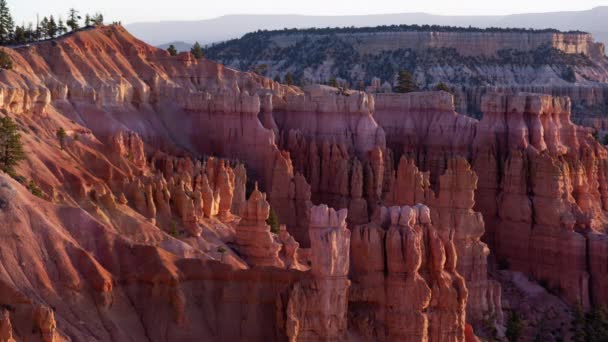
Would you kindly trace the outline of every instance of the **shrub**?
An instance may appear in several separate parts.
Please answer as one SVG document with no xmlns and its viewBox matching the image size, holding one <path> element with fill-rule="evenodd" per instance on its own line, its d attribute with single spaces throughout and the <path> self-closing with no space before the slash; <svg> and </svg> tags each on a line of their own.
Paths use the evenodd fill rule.
<svg viewBox="0 0 608 342">
<path fill-rule="evenodd" d="M 269 216 L 266 222 L 270 227 L 271 232 L 277 234 L 278 234 L 280 229 L 279 226 L 279 219 L 276 213 L 272 207 L 271 206 Z"/>
<path fill-rule="evenodd" d="M 43 192 L 33 180 L 30 180 L 27 185 L 27 189 L 34 195 L 40 198 L 44 198 L 45 197 Z"/>
<path fill-rule="evenodd" d="M 0 68 L 7 70 L 11 70 L 13 67 L 13 63 L 12 59 L 8 53 L 3 49 L 0 49 Z"/>
<path fill-rule="evenodd" d="M 435 90 L 440 91 L 451 92 L 450 88 L 445 84 L 446 83 L 441 82 L 436 85 Z"/>
<path fill-rule="evenodd" d="M 56 136 L 59 141 L 61 149 L 63 150 L 64 148 L 65 139 L 67 135 L 67 134 L 63 127 L 60 127 L 56 132 Z"/>
<path fill-rule="evenodd" d="M 509 259 L 503 258 L 498 261 L 498 267 L 500 270 L 504 270 L 509 269 L 510 265 L 510 264 L 508 260 Z"/>
<path fill-rule="evenodd" d="M 510 314 L 507 322 L 505 335 L 510 342 L 514 342 L 518 341 L 521 336 L 523 328 L 523 323 L 518 313 L 513 310 Z"/>
</svg>

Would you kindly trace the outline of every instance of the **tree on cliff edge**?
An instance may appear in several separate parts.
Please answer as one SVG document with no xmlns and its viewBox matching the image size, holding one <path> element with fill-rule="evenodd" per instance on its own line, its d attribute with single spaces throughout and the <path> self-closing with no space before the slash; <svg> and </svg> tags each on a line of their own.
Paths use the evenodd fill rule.
<svg viewBox="0 0 608 342">
<path fill-rule="evenodd" d="M 82 18 L 78 15 L 79 13 L 76 9 L 72 8 L 69 11 L 68 16 L 68 20 L 66 21 L 66 25 L 70 28 L 72 32 L 78 30 L 80 26 L 79 25 L 79 20 Z"/>
<path fill-rule="evenodd" d="M 395 92 L 400 93 L 405 93 L 412 92 L 418 89 L 417 88 L 417 87 L 413 79 L 413 78 L 412 74 L 406 71 L 400 71 L 398 75 L 397 85 L 394 89 Z"/>
<path fill-rule="evenodd" d="M 0 44 L 5 44 L 11 41 L 14 28 L 14 23 L 7 4 L 6 0 L 0 0 Z"/>
<path fill-rule="evenodd" d="M 167 50 L 171 56 L 175 56 L 177 55 L 177 51 L 175 46 L 173 44 L 171 45 L 167 48 Z"/>
<path fill-rule="evenodd" d="M 21 136 L 18 132 L 18 127 L 8 115 L 0 119 L 0 169 L 10 175 L 14 177 L 14 168 L 18 163 L 20 161 L 25 158 L 25 154 L 23 150 L 23 146 L 21 140 Z"/>
<path fill-rule="evenodd" d="M 204 57 L 204 53 L 202 48 L 199 42 L 198 41 L 192 46 L 191 51 L 192 55 L 193 54 L 196 59 L 200 59 Z"/>
</svg>

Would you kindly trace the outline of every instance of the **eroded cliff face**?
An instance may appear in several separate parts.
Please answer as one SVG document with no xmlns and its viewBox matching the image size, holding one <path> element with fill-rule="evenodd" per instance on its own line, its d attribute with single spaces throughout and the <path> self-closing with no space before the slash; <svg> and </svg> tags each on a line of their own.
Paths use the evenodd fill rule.
<svg viewBox="0 0 608 342">
<path fill-rule="evenodd" d="M 603 235 L 605 222 L 605 166 L 606 150 L 592 138 L 589 130 L 575 125 L 570 120 L 570 101 L 566 98 L 530 94 L 485 96 L 483 100 L 483 117 L 481 121 L 461 118 L 446 99 L 428 106 L 424 103 L 431 94 L 413 94 L 401 97 L 387 96 L 376 101 L 376 118 L 386 132 L 387 145 L 411 154 L 421 169 L 430 171 L 431 184 L 435 178 L 441 188 L 442 179 L 437 178 L 449 164 L 448 159 L 454 156 L 463 156 L 470 161 L 479 178 L 475 199 L 475 208 L 483 214 L 486 230 L 484 240 L 488 242 L 497 259 L 517 270 L 522 270 L 561 294 L 569 303 L 582 305 L 601 304 L 601 292 L 593 283 L 601 280 L 590 275 L 591 267 L 586 264 L 586 258 L 596 259 L 590 253 L 599 252 L 597 246 L 592 249 L 587 244 L 586 239 L 601 244 L 597 234 Z M 453 203 L 465 203 L 462 198 Z M 437 130 L 442 134 L 431 134 Z"/>
<path fill-rule="evenodd" d="M 488 276 L 488 245 L 498 259 L 557 290 L 570 304 L 604 304 L 605 269 L 606 152 L 585 129 L 571 124 L 568 99 L 529 94 L 488 96 L 483 99 L 485 116 L 481 121 L 457 114 L 450 94 L 437 92 L 377 96 L 322 86 L 299 88 L 281 85 L 251 73 L 242 73 L 185 53 L 175 57 L 137 41 L 117 25 L 77 33 L 59 40 L 8 51 L 15 63 L 14 70 L 0 72 L 0 110 L 19 125 L 28 156 L 15 172 L 40 188 L 39 198 L 5 174 L 0 175 L 0 227 L 6 239 L 1 250 L 0 336 L 5 339 L 84 340 L 340 340 L 351 339 L 464 340 L 467 322 L 476 325 L 489 318 L 501 321 L 500 286 Z M 271 207 L 285 226 L 272 233 L 267 222 Z M 54 134 L 61 126 L 68 133 L 61 145 Z"/>
<path fill-rule="evenodd" d="M 353 287 L 349 305 L 349 317 L 354 329 L 366 339 L 388 341 L 431 340 L 464 341 L 465 318 L 465 309 L 467 298 L 467 291 L 464 278 L 456 270 L 456 250 L 450 236 L 442 237 L 432 224 L 429 208 L 420 204 L 412 207 L 408 206 L 380 207 L 372 223 L 354 228 L 351 247 Z"/>
</svg>

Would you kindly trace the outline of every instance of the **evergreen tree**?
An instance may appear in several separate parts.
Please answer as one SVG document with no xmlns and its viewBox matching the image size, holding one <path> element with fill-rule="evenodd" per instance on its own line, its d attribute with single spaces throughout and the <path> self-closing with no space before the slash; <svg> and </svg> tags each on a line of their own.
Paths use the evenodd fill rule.
<svg viewBox="0 0 608 342">
<path fill-rule="evenodd" d="M 284 79 L 284 83 L 291 86 L 292 85 L 294 84 L 294 80 L 293 75 L 289 72 L 285 75 Z"/>
<path fill-rule="evenodd" d="M 5 44 L 10 43 L 13 34 L 14 28 L 14 23 L 7 4 L 6 0 L 0 0 L 0 44 Z"/>
<path fill-rule="evenodd" d="M 24 27 L 20 26 L 16 26 L 15 29 L 13 38 L 13 42 L 16 44 L 23 44 L 27 42 L 26 33 L 26 31 Z"/>
<path fill-rule="evenodd" d="M 33 28 L 33 24 L 30 22 L 25 30 L 25 41 L 27 42 L 31 42 L 35 40 L 36 33 L 35 32 Z"/>
<path fill-rule="evenodd" d="M 398 75 L 398 78 L 397 85 L 394 89 L 395 92 L 400 93 L 406 93 L 416 91 L 417 87 L 410 72 L 404 71 L 400 71 Z"/>
<path fill-rule="evenodd" d="M 48 31 L 49 21 L 47 17 L 44 17 L 40 23 L 40 27 L 39 32 L 41 40 L 42 39 L 46 39 L 48 35 Z"/>
<path fill-rule="evenodd" d="M 338 87 L 338 83 L 335 77 L 331 77 L 333 78 L 330 78 L 328 85 L 336 88 Z"/>
<path fill-rule="evenodd" d="M 175 56 L 177 55 L 177 51 L 174 45 L 171 44 L 167 49 L 167 50 L 171 56 Z"/>
<path fill-rule="evenodd" d="M 13 64 L 12 60 L 10 56 L 4 49 L 0 49 L 0 69 L 11 70 L 13 66 Z"/>
<path fill-rule="evenodd" d="M 204 53 L 202 48 L 199 42 L 198 41 L 192 46 L 191 51 L 192 55 L 193 54 L 196 59 L 200 59 L 204 57 Z"/>
<path fill-rule="evenodd" d="M 102 14 L 101 13 L 97 13 L 93 16 L 92 21 L 93 19 L 93 24 L 97 26 L 100 26 L 104 24 L 104 18 Z"/>
<path fill-rule="evenodd" d="M 51 38 L 55 38 L 55 37 L 57 34 L 58 30 L 58 26 L 55 21 L 52 15 L 49 18 L 46 31 L 47 31 L 48 36 Z"/>
<path fill-rule="evenodd" d="M 85 20 L 84 24 L 86 28 L 87 27 L 91 25 L 92 21 L 90 15 L 87 13 L 85 16 Z"/>
<path fill-rule="evenodd" d="M 60 127 L 56 132 L 56 136 L 60 144 L 61 149 L 63 150 L 64 148 L 65 139 L 67 135 L 67 134 L 63 127 Z"/>
<path fill-rule="evenodd" d="M 67 34 L 67 28 L 64 23 L 62 19 L 60 18 L 59 18 L 57 26 L 57 32 L 60 36 L 65 34 L 66 32 Z"/>
<path fill-rule="evenodd" d="M 71 31 L 75 31 L 79 29 L 79 20 L 82 18 L 77 14 L 79 13 L 76 9 L 72 8 L 69 11 L 68 15 L 68 19 L 66 22 L 67 26 L 70 27 Z"/>
<path fill-rule="evenodd" d="M 280 76 L 277 74 L 274 78 L 273 80 L 276 82 L 280 83 L 281 81 Z"/>
<path fill-rule="evenodd" d="M 280 230 L 280 226 L 279 219 L 276 213 L 272 207 L 270 209 L 269 216 L 266 222 L 270 227 L 271 232 L 277 234 L 278 234 Z"/>
<path fill-rule="evenodd" d="M 436 85 L 435 90 L 440 91 L 452 92 L 450 90 L 450 89 L 445 83 L 441 82 Z"/>
<path fill-rule="evenodd" d="M 4 171 L 12 176 L 15 174 L 14 168 L 19 162 L 25 158 L 25 154 L 23 150 L 23 146 L 21 140 L 21 136 L 18 132 L 17 126 L 10 117 L 6 116 L 0 119 L 0 170 Z"/>
</svg>

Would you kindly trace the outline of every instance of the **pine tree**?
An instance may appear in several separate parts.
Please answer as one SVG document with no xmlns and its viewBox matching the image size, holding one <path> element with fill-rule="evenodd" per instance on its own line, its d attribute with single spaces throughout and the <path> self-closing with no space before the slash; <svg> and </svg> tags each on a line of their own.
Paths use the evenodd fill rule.
<svg viewBox="0 0 608 342">
<path fill-rule="evenodd" d="M 196 59 L 200 59 L 204 57 L 204 53 L 202 48 L 199 42 L 198 41 L 192 46 L 191 51 L 192 55 L 193 54 Z"/>
<path fill-rule="evenodd" d="M 12 60 L 10 56 L 4 49 L 0 49 L 0 69 L 10 70 L 13 68 L 13 64 Z"/>
<path fill-rule="evenodd" d="M 177 51 L 174 45 L 171 44 L 167 49 L 167 50 L 171 56 L 175 56 L 177 55 Z"/>
<path fill-rule="evenodd" d="M 400 71 L 398 75 L 398 78 L 397 85 L 394 90 L 395 92 L 400 93 L 406 93 L 416 91 L 417 87 L 413 79 L 412 74 L 406 71 Z"/>
<path fill-rule="evenodd" d="M 40 28 L 39 32 L 41 39 L 46 39 L 48 35 L 48 28 L 49 22 L 47 17 L 44 17 L 40 23 Z"/>
<path fill-rule="evenodd" d="M 279 233 L 280 229 L 280 225 L 278 216 L 273 208 L 271 207 L 269 212 L 269 216 L 266 222 L 270 227 L 271 232 L 277 234 Z"/>
<path fill-rule="evenodd" d="M 330 78 L 328 85 L 332 87 L 338 88 L 336 87 L 338 87 L 338 83 L 335 77 L 331 77 L 333 78 Z"/>
<path fill-rule="evenodd" d="M 291 86 L 292 85 L 294 84 L 294 80 L 293 75 L 289 72 L 285 75 L 284 79 L 284 83 Z"/>
<path fill-rule="evenodd" d="M 92 21 L 90 15 L 87 13 L 85 16 L 85 24 L 84 22 L 85 27 L 87 27 L 91 25 Z"/>
<path fill-rule="evenodd" d="M 21 140 L 21 136 L 18 132 L 17 126 L 10 117 L 6 116 L 0 119 L 0 170 L 1 170 L 11 175 L 15 174 L 14 168 L 19 162 L 25 158 L 25 154 L 23 150 L 23 146 Z"/>
<path fill-rule="evenodd" d="M 450 89 L 445 83 L 441 82 L 436 85 L 435 90 L 439 91 L 443 91 L 450 92 Z"/>
<path fill-rule="evenodd" d="M 25 30 L 25 41 L 27 42 L 31 42 L 35 40 L 35 36 L 36 34 L 33 28 L 33 24 L 30 22 Z"/>
<path fill-rule="evenodd" d="M 27 42 L 26 35 L 26 31 L 24 27 L 20 26 L 16 26 L 15 29 L 13 37 L 13 42 L 16 44 L 23 44 Z"/>
<path fill-rule="evenodd" d="M 281 81 L 281 79 L 279 75 L 277 74 L 274 78 L 273 80 L 276 82 L 280 83 Z"/>
<path fill-rule="evenodd" d="M 14 23 L 7 4 L 6 0 L 0 0 L 0 44 L 5 44 L 10 43 L 13 34 L 14 28 Z"/>
<path fill-rule="evenodd" d="M 68 15 L 68 19 L 66 22 L 67 26 L 70 27 L 71 31 L 75 31 L 79 29 L 79 20 L 82 18 L 77 14 L 79 13 L 76 9 L 72 8 L 69 11 Z"/>
<path fill-rule="evenodd" d="M 102 14 L 100 13 L 96 13 L 93 17 L 93 24 L 97 26 L 100 26 L 104 24 L 104 18 Z"/>
<path fill-rule="evenodd" d="M 55 38 L 55 37 L 57 34 L 58 30 L 58 26 L 55 21 L 52 15 L 49 18 L 47 26 L 47 33 L 50 38 Z"/>
<path fill-rule="evenodd" d="M 59 17 L 57 28 L 57 32 L 60 36 L 65 34 L 66 32 L 67 34 L 67 28 L 64 23 L 62 19 L 60 18 Z"/>
<path fill-rule="evenodd" d="M 64 148 L 65 139 L 67 135 L 67 134 L 63 127 L 60 127 L 56 132 L 56 136 L 60 144 L 61 149 L 63 150 Z"/>
</svg>

